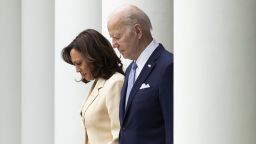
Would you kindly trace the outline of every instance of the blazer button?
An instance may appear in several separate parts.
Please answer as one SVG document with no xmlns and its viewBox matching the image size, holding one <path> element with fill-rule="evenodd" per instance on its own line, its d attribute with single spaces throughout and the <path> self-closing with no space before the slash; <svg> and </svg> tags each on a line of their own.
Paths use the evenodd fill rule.
<svg viewBox="0 0 256 144">
<path fill-rule="evenodd" d="M 122 130 L 125 131 L 127 129 L 124 127 L 122 127 Z"/>
</svg>

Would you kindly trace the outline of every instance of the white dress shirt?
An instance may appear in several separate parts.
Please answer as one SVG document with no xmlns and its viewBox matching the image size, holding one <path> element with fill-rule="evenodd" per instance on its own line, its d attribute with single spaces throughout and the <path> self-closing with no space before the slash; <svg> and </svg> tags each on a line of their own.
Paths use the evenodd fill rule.
<svg viewBox="0 0 256 144">
<path fill-rule="evenodd" d="M 151 42 L 144 50 L 140 55 L 136 61 L 135 61 L 137 65 L 138 66 L 136 70 L 135 80 L 135 82 L 141 72 L 145 64 L 151 55 L 158 46 L 160 44 L 158 43 L 154 40 L 151 41 Z"/>
</svg>

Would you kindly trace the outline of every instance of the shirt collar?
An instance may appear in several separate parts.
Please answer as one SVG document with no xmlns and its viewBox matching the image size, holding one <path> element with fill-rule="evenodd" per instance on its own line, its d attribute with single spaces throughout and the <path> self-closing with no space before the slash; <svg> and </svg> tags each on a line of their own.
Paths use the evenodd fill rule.
<svg viewBox="0 0 256 144">
<path fill-rule="evenodd" d="M 139 70 L 143 70 L 142 69 L 149 58 L 155 49 L 158 47 L 159 43 L 158 43 L 153 39 L 150 43 L 143 51 L 135 62 L 136 62 L 137 65 Z"/>
</svg>

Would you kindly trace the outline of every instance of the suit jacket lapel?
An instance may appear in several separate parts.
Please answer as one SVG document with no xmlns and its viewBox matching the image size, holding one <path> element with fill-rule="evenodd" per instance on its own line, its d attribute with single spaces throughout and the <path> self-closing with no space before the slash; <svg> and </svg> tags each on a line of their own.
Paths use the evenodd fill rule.
<svg viewBox="0 0 256 144">
<path fill-rule="evenodd" d="M 124 113 L 124 119 L 122 120 L 125 120 L 125 118 L 128 112 L 133 99 L 140 87 L 150 74 L 151 72 L 154 68 L 157 60 L 161 53 L 162 50 L 163 52 L 163 47 L 160 43 L 159 45 L 156 49 L 152 54 L 145 64 L 141 72 L 133 86 L 132 90 L 131 90 L 127 105 L 127 106 Z M 121 94 L 124 95 L 125 95 L 125 93 Z M 125 91 L 126 93 L 126 89 L 125 87 Z"/>
<path fill-rule="evenodd" d="M 93 102 L 97 97 L 99 94 L 100 89 L 104 86 L 105 82 L 105 80 L 100 78 L 96 81 L 96 83 L 93 89 L 89 95 L 88 95 L 87 99 L 84 104 L 82 108 L 82 112 L 86 112 L 87 110 Z"/>
</svg>

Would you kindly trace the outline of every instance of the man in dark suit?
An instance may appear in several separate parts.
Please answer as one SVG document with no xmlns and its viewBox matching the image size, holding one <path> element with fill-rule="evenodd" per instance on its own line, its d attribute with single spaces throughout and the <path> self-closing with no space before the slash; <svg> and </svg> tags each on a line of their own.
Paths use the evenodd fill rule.
<svg viewBox="0 0 256 144">
<path fill-rule="evenodd" d="M 173 55 L 164 49 L 165 48 L 154 40 L 151 34 L 151 30 L 152 28 L 151 23 L 147 15 L 139 8 L 133 5 L 126 5 L 116 10 L 109 19 L 108 24 L 108 30 L 112 39 L 113 47 L 118 49 L 121 54 L 126 58 L 133 60 L 126 70 L 125 79 L 121 94 L 120 109 L 120 122 L 121 128 L 119 136 L 119 140 L 120 144 L 173 144 Z"/>
</svg>

